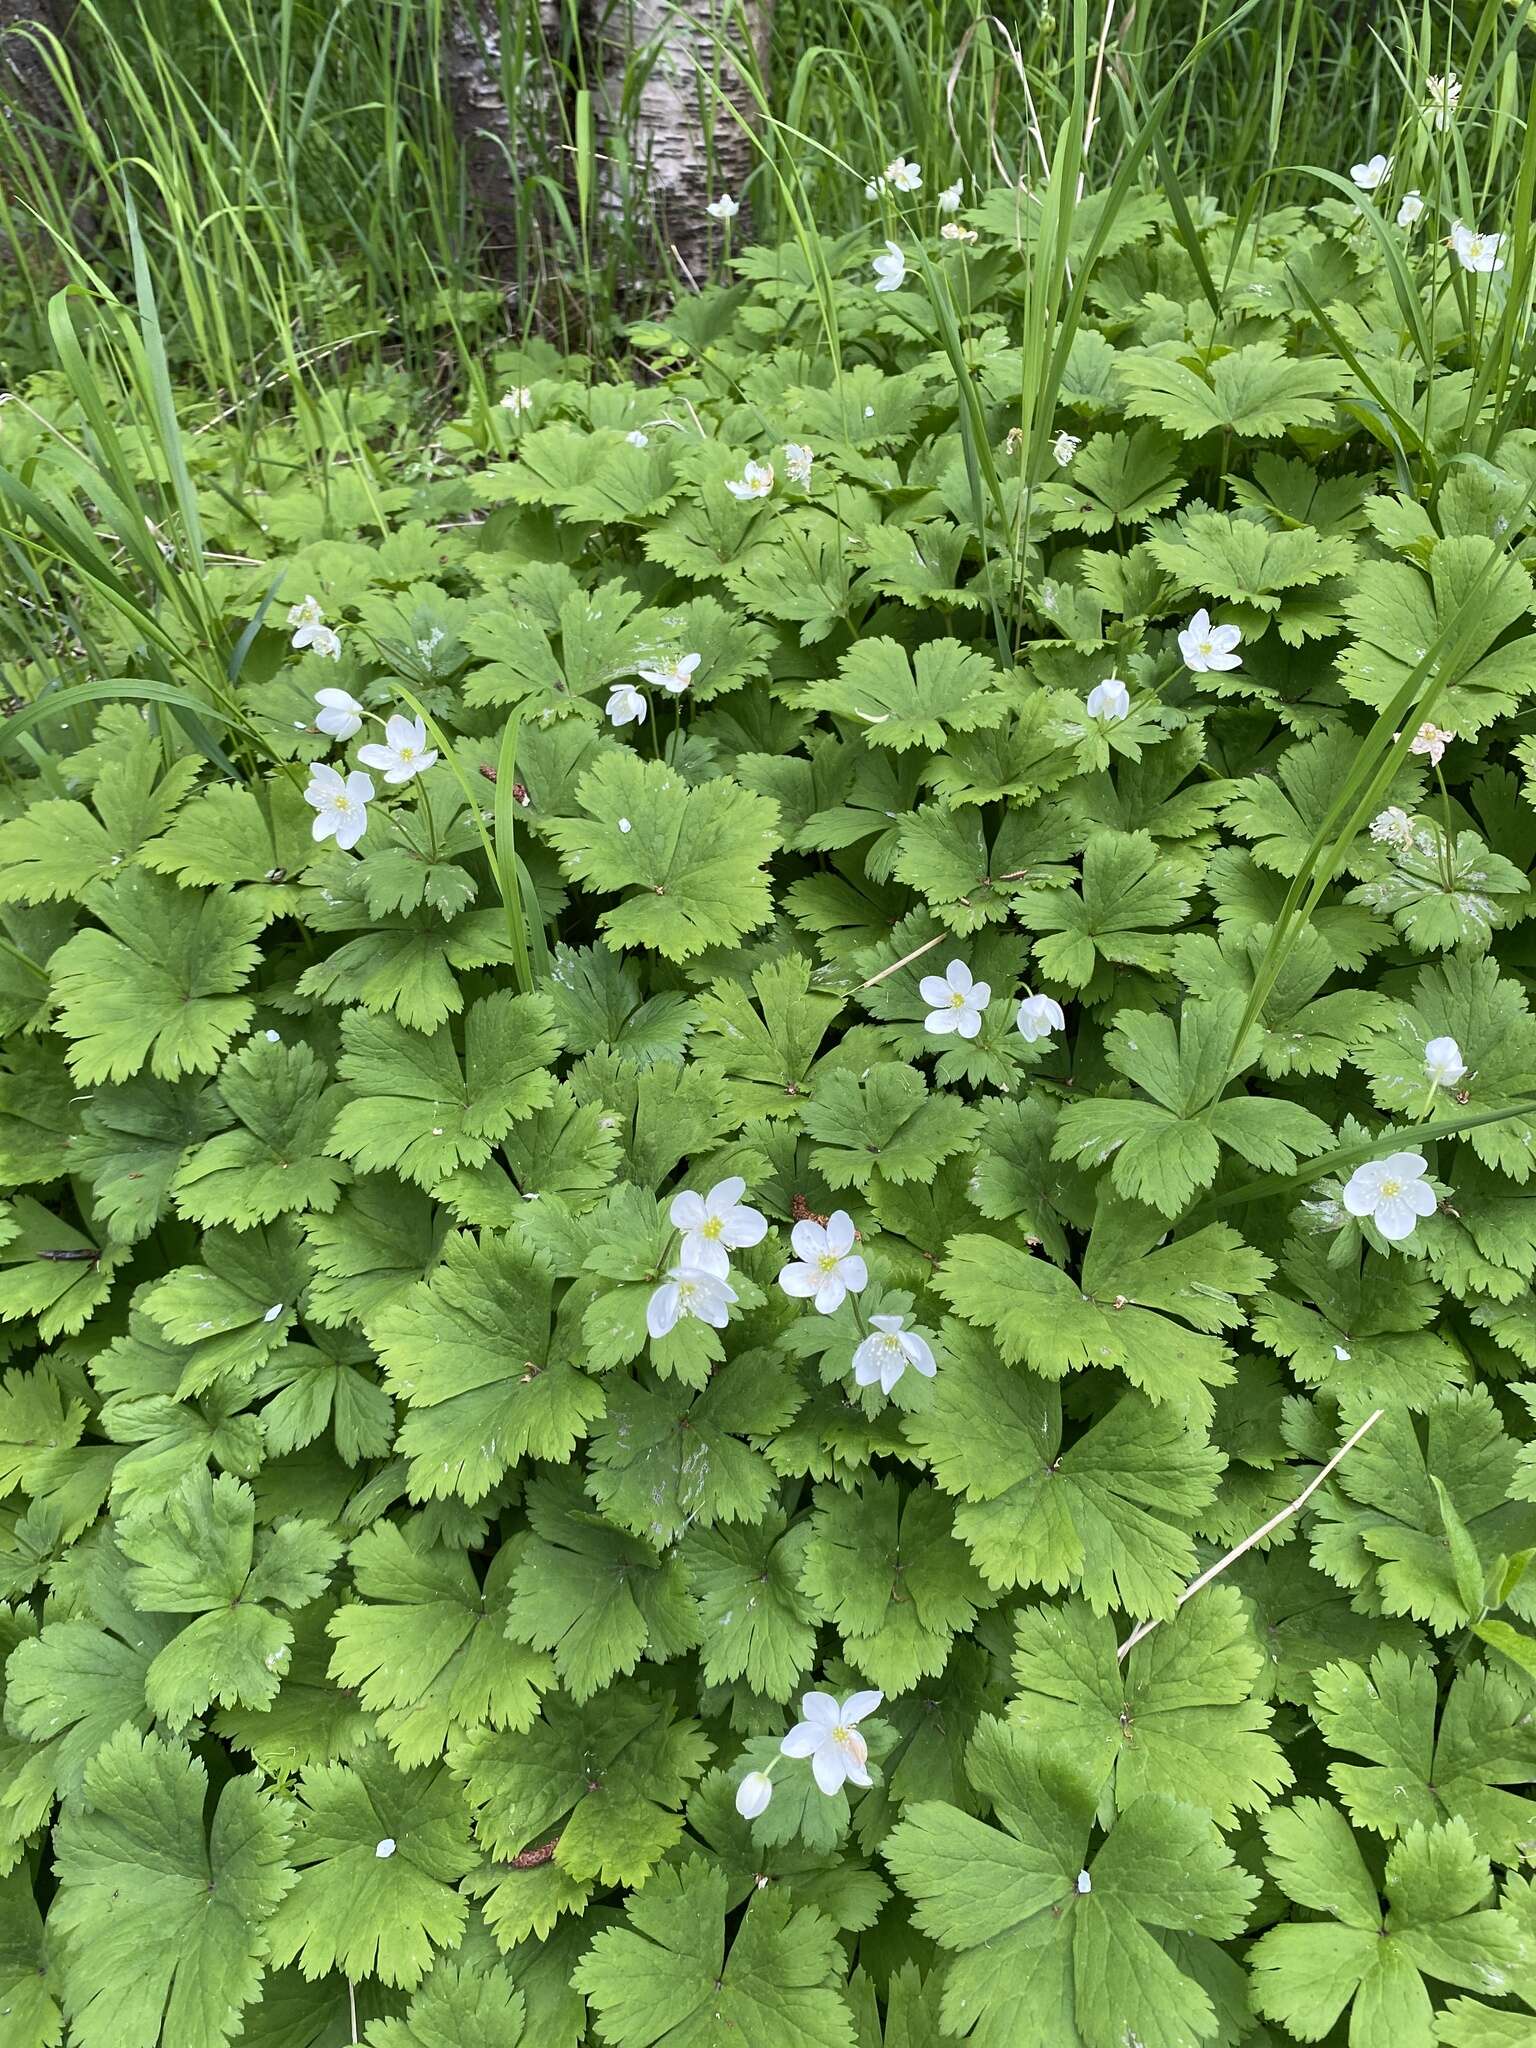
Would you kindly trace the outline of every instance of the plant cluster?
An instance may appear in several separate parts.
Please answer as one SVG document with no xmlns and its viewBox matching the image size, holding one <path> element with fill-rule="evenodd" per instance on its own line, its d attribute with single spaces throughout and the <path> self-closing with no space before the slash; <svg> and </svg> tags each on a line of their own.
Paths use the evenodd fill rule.
<svg viewBox="0 0 1536 2048">
<path fill-rule="evenodd" d="M 437 2047 L 871 2047 L 965 2037 L 988 2048 L 1230 2048 L 1347 2038 L 1353 2048 L 1508 2048 L 1536 2030 L 1536 1720 L 1536 1021 L 1530 1013 L 1536 450 L 1515 371 L 1524 272 L 1424 179 L 1416 215 L 1366 162 L 1367 184 L 1244 222 L 1149 195 L 1052 211 L 1012 188 L 739 255 L 734 277 L 641 329 L 630 382 L 522 351 L 431 446 L 393 455 L 382 403 L 318 496 L 275 430 L 131 436 L 57 315 L 62 367 L 7 410 L 1 481 L 42 594 L 68 586 L 91 676 L 62 688 L 35 668 L 4 732 L 0 1314 L 12 1356 L 0 1396 L 5 1765 L 0 1784 L 0 2006 L 8 2048 Z M 1027 326 L 1055 277 L 1071 298 L 1046 374 Z M 148 314 L 130 372 L 168 393 Z M 924 199 L 900 158 L 871 203 Z"/>
</svg>

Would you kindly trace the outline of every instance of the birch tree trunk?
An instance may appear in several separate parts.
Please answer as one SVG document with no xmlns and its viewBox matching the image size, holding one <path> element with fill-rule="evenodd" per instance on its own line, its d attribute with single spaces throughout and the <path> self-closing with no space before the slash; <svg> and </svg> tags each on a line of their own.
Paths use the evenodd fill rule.
<svg viewBox="0 0 1536 2048">
<path fill-rule="evenodd" d="M 702 283 L 722 231 L 705 213 L 706 203 L 725 194 L 737 195 L 757 160 L 755 102 L 736 69 L 739 63 L 766 73 L 772 0 L 590 0 L 595 6 L 590 34 L 600 86 L 599 115 L 604 156 L 616 169 L 627 157 L 632 204 L 647 210 L 686 274 Z M 745 216 L 736 224 L 735 239 L 741 241 L 749 230 Z"/>
<path fill-rule="evenodd" d="M 562 183 L 563 133 L 558 62 L 562 28 L 561 0 L 537 0 L 538 45 L 508 47 L 503 36 L 503 11 L 494 0 L 462 0 L 450 9 L 442 61 L 457 133 L 465 150 L 471 187 L 488 227 L 488 255 L 499 270 L 510 273 L 519 233 L 523 181 L 543 170 Z M 507 19 L 529 20 L 514 4 Z"/>
</svg>

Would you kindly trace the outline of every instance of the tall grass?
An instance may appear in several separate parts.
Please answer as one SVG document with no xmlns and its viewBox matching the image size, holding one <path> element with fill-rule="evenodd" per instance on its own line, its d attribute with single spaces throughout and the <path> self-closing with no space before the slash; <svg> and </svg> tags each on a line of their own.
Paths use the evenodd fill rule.
<svg viewBox="0 0 1536 2048">
<path fill-rule="evenodd" d="M 127 207 L 135 199 L 173 365 L 230 394 L 402 360 L 416 375 L 468 378 L 492 341 L 540 325 L 563 343 L 612 349 L 650 286 L 665 293 L 676 281 L 622 125 L 599 147 L 582 8 L 497 0 L 501 87 L 513 121 L 506 161 L 517 195 L 490 262 L 443 61 L 446 0 L 81 0 L 66 46 L 37 37 L 58 88 L 59 132 L 48 135 L 16 105 L 0 117 L 0 259 L 7 263 L 5 353 L 14 364 L 46 354 L 46 301 L 79 256 L 122 290 L 129 285 Z M 1370 0 L 1252 0 L 1239 35 L 1218 33 L 1238 10 L 1220 0 L 1095 0 L 991 12 L 981 0 L 779 0 L 765 98 L 772 113 L 751 194 L 760 231 L 787 238 L 801 220 L 832 236 L 868 222 L 864 180 L 899 151 L 920 158 L 931 187 L 962 175 L 974 186 L 1043 175 L 1071 118 L 1085 63 L 1098 83 L 1094 124 L 1080 139 L 1078 173 L 1091 189 L 1112 179 L 1150 106 L 1159 102 L 1160 163 L 1191 193 L 1235 213 L 1261 180 L 1268 204 L 1312 193 L 1305 165 L 1343 166 L 1396 131 L 1402 106 L 1431 70 L 1482 78 L 1466 174 L 1481 206 L 1513 195 L 1527 115 L 1515 52 L 1525 8 L 1488 0 L 1401 10 Z M 626 106 L 655 54 L 636 51 Z"/>
</svg>

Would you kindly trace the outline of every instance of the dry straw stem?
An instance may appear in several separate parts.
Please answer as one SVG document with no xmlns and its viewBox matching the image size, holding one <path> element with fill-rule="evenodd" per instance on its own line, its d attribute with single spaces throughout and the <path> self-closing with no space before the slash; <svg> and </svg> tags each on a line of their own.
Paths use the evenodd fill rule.
<svg viewBox="0 0 1536 2048">
<path fill-rule="evenodd" d="M 1184 1588 L 1177 1599 L 1175 1612 L 1246 1552 L 1262 1541 L 1298 1511 L 1382 1417 L 1386 1410 L 1377 1407 L 1314 1476 L 1301 1493 Z M 1158 1617 L 1142 1621 L 1117 1649 L 1117 1661 L 1123 1661 L 1131 1649 L 1156 1628 Z"/>
</svg>

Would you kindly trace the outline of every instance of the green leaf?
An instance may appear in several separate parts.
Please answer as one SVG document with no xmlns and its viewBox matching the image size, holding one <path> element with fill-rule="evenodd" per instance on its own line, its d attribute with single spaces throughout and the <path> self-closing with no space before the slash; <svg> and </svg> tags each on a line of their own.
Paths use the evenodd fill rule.
<svg viewBox="0 0 1536 2048">
<path fill-rule="evenodd" d="M 682 1835 L 682 1803 L 708 1760 L 711 1746 L 694 1720 L 674 1718 L 671 1698 L 623 1681 L 585 1709 L 552 1695 L 531 1730 L 515 1734 L 480 1730 L 451 1745 L 450 1760 L 474 1815 L 477 1838 L 488 1854 L 507 1866 L 526 1849 L 552 1847 L 552 1852 L 529 1861 L 526 1867 L 495 1870 L 472 1887 L 489 1895 L 485 1913 L 504 1943 L 547 1933 L 559 1912 L 579 1910 L 594 1883 L 638 1885 Z"/>
<path fill-rule="evenodd" d="M 420 1525 L 385 1523 L 364 1532 L 349 1552 L 356 1598 L 336 1611 L 326 1625 L 336 1644 L 328 1675 L 339 1685 L 356 1690 L 401 1764 L 408 1770 L 433 1761 L 444 1752 L 450 1733 L 482 1726 L 525 1729 L 536 1719 L 540 1693 L 555 1681 L 548 1658 L 510 1648 L 506 1642 L 507 1583 L 518 1553 L 512 1544 L 500 1549 L 481 1587 L 464 1552 L 433 1543 Z"/>
<path fill-rule="evenodd" d="M 226 1060 L 218 1076 L 218 1094 L 243 1128 L 221 1133 L 184 1154 L 170 1187 L 179 1212 L 205 1225 L 230 1224 L 240 1230 L 292 1211 L 334 1209 L 346 1171 L 322 1156 L 341 1093 L 327 1084 L 326 1070 L 306 1045 L 285 1045 L 257 1036 Z"/>
<path fill-rule="evenodd" d="M 374 2020 L 364 2036 L 368 2048 L 515 2048 L 524 2038 L 524 2000 L 502 1966 L 439 1961 L 411 2002 L 404 2019 Z"/>
<path fill-rule="evenodd" d="M 984 1338 L 961 1325 L 946 1323 L 942 1334 L 947 1358 L 926 1408 L 904 1418 L 903 1428 L 945 1491 L 965 1501 L 955 1512 L 954 1527 L 990 1586 L 1039 1585 L 1049 1592 L 1079 1586 L 1097 1613 L 1116 1605 L 1136 1614 L 1172 1615 L 1181 1585 L 1194 1574 L 1193 1526 L 1214 1497 L 1223 1459 L 1174 1405 L 1155 1408 L 1136 1396 L 1123 1396 L 1102 1418 L 1064 1444 L 1059 1390 L 1027 1372 L 1008 1368 Z"/>
<path fill-rule="evenodd" d="M 991 1603 L 986 1587 L 952 1530 L 949 1506 L 933 1490 L 915 1489 L 904 1499 L 896 1480 L 870 1477 L 851 1493 L 830 1485 L 817 1488 L 811 1535 L 805 1549 L 800 1584 L 824 1617 L 838 1628 L 847 1661 L 890 1697 L 908 1690 L 922 1677 L 939 1675 L 947 1662 L 954 1637 L 972 1626 L 978 1609 Z"/>
<path fill-rule="evenodd" d="M 604 1406 L 601 1390 L 551 1347 L 551 1272 L 537 1253 L 519 1250 L 511 1238 L 486 1235 L 478 1241 L 460 1232 L 445 1240 L 442 1259 L 429 1279 L 378 1312 L 371 1327 L 390 1393 L 408 1405 L 397 1448 L 411 1463 L 413 1489 L 419 1497 L 478 1500 L 526 1456 L 564 1461 Z"/>
<path fill-rule="evenodd" d="M 1195 1807 L 1161 1796 L 1147 1795 L 1127 1807 L 1096 1853 L 1090 1853 L 1092 1790 L 1059 1761 L 1034 1753 L 1018 1730 L 984 1719 L 968 1751 L 971 1780 L 1003 1824 L 993 1827 L 947 1804 L 922 1801 L 910 1805 L 883 1847 L 886 1860 L 915 1907 L 917 1926 L 955 1956 L 945 1971 L 942 2013 L 946 2033 L 968 2032 L 979 2048 L 1124 2048 L 1128 2037 L 1170 2048 L 1178 2041 L 1204 2042 L 1218 2037 L 1221 2025 L 1207 1992 L 1158 1938 L 1166 1932 L 1228 1937 L 1242 1929 L 1257 1885 L 1237 1868 L 1215 1825 Z"/>
<path fill-rule="evenodd" d="M 201 1470 L 189 1474 L 175 1494 L 149 1511 L 123 1518 L 118 1543 L 133 1566 L 127 1581 L 130 1596 L 144 1611 L 197 1615 L 158 1653 L 147 1672 L 146 1691 L 152 1711 L 178 1729 L 213 1703 L 270 1704 L 277 1696 L 294 1633 L 284 1611 L 303 1607 L 322 1590 L 340 1554 L 340 1544 L 319 1524 L 289 1519 L 255 1536 L 253 1495 L 240 1481 Z"/>
<path fill-rule="evenodd" d="M 1241 1810 L 1260 1810 L 1291 1781 L 1292 1771 L 1268 1731 L 1271 1710 L 1251 1696 L 1262 1658 L 1238 1592 L 1221 1585 L 1205 1591 L 1137 1645 L 1123 1664 L 1116 1656 L 1116 1626 L 1078 1602 L 1026 1609 L 1018 1621 L 1013 1672 L 1019 1691 L 1009 1705 L 1009 1719 L 1032 1740 L 1069 1756 L 1074 1773 L 1103 1790 L 1111 1787 L 1119 1811 L 1149 1792 L 1190 1800 L 1230 1830 Z"/>
<path fill-rule="evenodd" d="M 1525 1843 L 1536 1837 L 1536 1804 L 1502 1787 L 1536 1779 L 1536 1734 L 1531 1729 L 1528 1697 L 1484 1665 L 1469 1665 L 1459 1672 L 1441 1704 L 1433 1664 L 1387 1649 L 1373 1657 L 1368 1670 L 1357 1663 L 1334 1663 L 1318 1672 L 1312 1713 L 1331 1750 L 1370 1758 L 1369 1764 L 1330 1761 L 1329 1778 L 1355 1823 L 1391 1838 L 1413 1826 L 1458 1818 L 1468 1826 L 1478 1852 L 1504 1864 L 1518 1863 Z"/>
<path fill-rule="evenodd" d="M 663 1869 L 626 1905 L 626 1926 L 600 1932 L 573 1980 L 594 2007 L 599 2037 L 617 2048 L 649 2048 L 649 2044 L 701 2043 L 723 2029 L 741 2041 L 794 2041 L 799 2048 L 855 2048 L 851 2018 L 838 1990 L 844 1963 L 831 1923 L 809 1906 L 795 1910 L 784 1896 L 762 1891 L 753 1897 L 726 1950 L 726 1875 L 700 1856 Z"/>
<path fill-rule="evenodd" d="M 644 1655 L 661 1664 L 691 1648 L 698 1636 L 685 1568 L 641 1537 L 614 1527 L 588 1508 L 575 1475 L 561 1474 L 529 1484 L 526 1509 L 533 1533 L 512 1576 L 506 1631 L 512 1639 L 551 1653 L 561 1682 L 576 1702 L 583 1703 L 618 1674 L 629 1675 Z"/>
<path fill-rule="evenodd" d="M 49 1916 L 49 1929 L 65 1941 L 65 1997 L 73 2039 L 84 2048 L 204 2048 L 239 2034 L 242 2012 L 258 1994 L 273 1914 L 294 1879 L 287 1862 L 288 1808 L 264 1792 L 253 1775 L 236 1776 L 223 1787 L 207 1834 L 208 1771 L 182 1745 L 124 1727 L 86 1771 L 84 1803 L 65 1812 L 57 1830 L 55 1860 L 59 1889 Z"/>
<path fill-rule="evenodd" d="M 1171 356 L 1128 352 L 1118 358 L 1116 367 L 1128 415 L 1152 418 L 1189 441 L 1213 432 L 1257 439 L 1273 438 L 1296 426 L 1327 426 L 1333 418 L 1333 400 L 1341 373 L 1338 366 L 1321 357 L 1289 359 L 1275 342 L 1262 341 L 1235 348 L 1197 370 Z"/>
<path fill-rule="evenodd" d="M 162 1078 L 213 1070 L 232 1038 L 250 1022 L 252 1001 L 234 992 L 245 984 L 258 960 L 259 913 L 228 894 L 185 892 L 138 869 L 86 890 L 84 902 L 107 929 L 78 931 L 52 958 L 50 969 L 61 1006 L 61 1027 L 73 1042 L 68 1055 L 72 1073 L 82 1083 L 125 1079 L 147 1065 Z"/>
<path fill-rule="evenodd" d="M 997 690 L 997 672 L 991 660 L 953 640 L 930 641 L 911 655 L 893 639 L 876 637 L 861 639 L 840 661 L 836 679 L 814 685 L 803 695 L 807 704 L 861 727 L 867 743 L 900 752 L 916 747 L 942 749 L 948 732 L 967 732 L 999 723 L 1007 708 L 1007 699 Z"/>
<path fill-rule="evenodd" d="M 1386 1859 L 1386 1911 L 1378 1904 L 1376 1884 L 1341 1813 L 1322 1801 L 1308 1799 L 1271 1812 L 1263 1822 L 1272 1877 L 1295 1903 L 1335 1918 L 1270 1928 L 1250 1950 L 1254 2000 L 1259 2012 L 1288 2026 L 1306 2040 L 1320 2040 L 1350 2006 L 1353 2048 L 1401 2048 L 1409 2040 L 1429 2041 L 1430 2000 L 1423 1979 L 1483 1990 L 1529 1959 L 1530 1949 L 1513 1917 L 1483 1904 L 1492 1895 L 1492 1874 L 1463 1821 L 1411 1826 Z"/>
<path fill-rule="evenodd" d="M 447 1023 L 428 1036 L 388 1018 L 350 1010 L 342 1019 L 343 1052 L 338 1068 L 350 1094 L 337 1116 L 329 1148 L 367 1173 L 395 1170 L 428 1189 L 457 1167 L 482 1165 L 513 1124 L 552 1102 L 555 1083 L 549 1067 L 561 1047 L 548 997 L 502 991 L 472 1005 L 464 1022 L 462 1061 Z"/>
<path fill-rule="evenodd" d="M 818 1143 L 811 1153 L 811 1164 L 833 1189 L 866 1188 L 875 1176 L 898 1186 L 913 1180 L 930 1180 L 942 1162 L 974 1144 L 980 1116 L 945 1093 L 931 1093 L 919 1071 L 907 1065 L 891 1063 L 872 1066 L 863 1076 L 841 1071 L 827 1074 L 802 1112 L 805 1128 Z"/>
<path fill-rule="evenodd" d="M 299 1827 L 291 1851 L 297 1878 L 269 1929 L 273 1955 L 278 1962 L 296 1961 L 310 1979 L 338 1967 L 352 1980 L 375 1975 L 384 1983 L 412 1988 L 434 1964 L 434 1949 L 457 1947 L 468 1910 L 454 1886 L 477 1862 L 462 1801 L 447 1772 L 440 1768 L 406 1775 L 397 1769 L 381 1744 L 363 1746 L 353 1763 L 320 1766 L 305 1772 L 298 1790 Z"/>
<path fill-rule="evenodd" d="M 1029 887 L 1016 899 L 1017 914 L 1028 929 L 1048 935 L 1037 940 L 1034 949 L 1045 977 L 1073 988 L 1086 987 L 1099 963 L 1153 970 L 1169 965 L 1173 946 L 1166 929 L 1181 922 L 1188 909 L 1188 894 L 1148 833 L 1093 833 L 1084 849 L 1080 890 Z"/>
<path fill-rule="evenodd" d="M 777 843 L 777 806 L 722 777 L 689 789 L 669 766 L 622 749 L 603 759 L 578 785 L 577 798 L 587 818 L 551 820 L 545 830 L 562 856 L 566 877 L 602 894 L 636 891 L 598 918 L 608 944 L 616 950 L 644 945 L 672 960 L 684 960 L 714 945 L 730 945 L 769 919 L 772 907 L 764 865 Z"/>
</svg>

